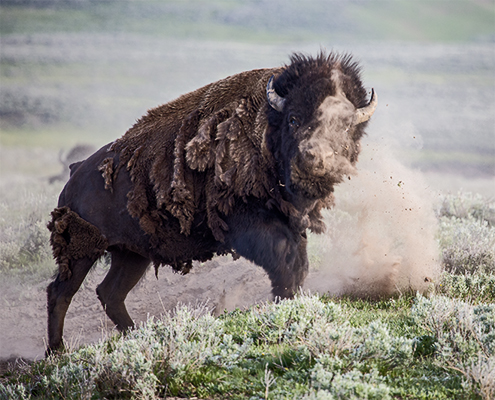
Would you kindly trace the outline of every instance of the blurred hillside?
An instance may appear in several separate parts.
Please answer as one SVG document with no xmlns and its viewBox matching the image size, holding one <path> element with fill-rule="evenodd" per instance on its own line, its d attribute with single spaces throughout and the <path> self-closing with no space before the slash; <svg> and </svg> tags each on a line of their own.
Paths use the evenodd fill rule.
<svg viewBox="0 0 495 400">
<path fill-rule="evenodd" d="M 292 51 L 301 51 L 314 54 L 322 49 L 350 52 L 363 64 L 363 78 L 366 85 L 377 89 L 380 105 L 369 128 L 369 138 L 382 138 L 397 145 L 411 165 L 427 170 L 451 171 L 469 176 L 495 176 L 495 5 L 492 0 L 414 1 L 294 1 L 272 0 L 246 1 L 92 1 L 88 0 L 60 1 L 4 1 L 0 3 L 1 52 L 0 57 L 0 145 L 66 147 L 74 143 L 87 142 L 101 145 L 119 136 L 148 109 L 212 81 L 248 69 L 283 65 Z"/>
<path fill-rule="evenodd" d="M 208 1 L 202 0 L 126 1 L 62 0 L 3 0 L 0 33 L 5 34 L 72 32 L 91 32 L 136 33 L 164 37 L 177 37 L 197 39 L 238 40 L 253 42 L 278 41 L 285 42 L 319 40 L 324 36 L 331 40 L 341 41 L 345 40 L 454 41 L 489 40 L 494 38 L 494 5 L 492 0 L 466 0 L 434 1 L 430 0 L 348 1 L 310 0 L 303 1 L 287 0 L 224 0 Z"/>
</svg>

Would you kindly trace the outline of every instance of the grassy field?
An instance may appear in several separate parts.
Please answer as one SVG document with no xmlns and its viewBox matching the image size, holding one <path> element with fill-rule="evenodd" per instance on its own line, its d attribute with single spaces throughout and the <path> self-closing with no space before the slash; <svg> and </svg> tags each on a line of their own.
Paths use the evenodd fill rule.
<svg viewBox="0 0 495 400">
<path fill-rule="evenodd" d="M 215 80 L 248 69 L 282 65 L 293 50 L 315 54 L 320 48 L 353 53 L 363 66 L 363 81 L 378 92 L 379 106 L 371 122 L 365 144 L 372 148 L 386 144 L 404 164 L 436 177 L 427 184 L 437 199 L 430 206 L 437 227 L 434 240 L 442 270 L 422 294 L 402 289 L 381 300 L 303 292 L 293 300 L 261 303 L 227 312 L 212 311 L 210 304 L 181 305 L 149 320 L 124 337 L 115 335 L 86 346 L 69 346 L 67 353 L 43 360 L 0 360 L 0 399 L 185 398 L 220 399 L 490 399 L 495 397 L 495 156 L 495 70 L 493 59 L 495 9 L 492 1 L 383 1 L 379 2 L 307 1 L 48 1 L 9 1 L 0 3 L 0 313 L 14 310 L 34 292 L 43 290 L 54 271 L 46 225 L 64 182 L 48 183 L 48 177 L 60 173 L 59 153 L 81 142 L 101 146 L 120 136 L 148 109 Z M 338 246 L 324 248 L 325 240 L 312 236 L 309 247 L 312 271 Z M 341 208 L 327 213 L 327 220 L 345 225 L 355 217 Z"/>
<path fill-rule="evenodd" d="M 0 394 L 9 398 L 79 399 L 92 398 L 161 398 L 176 396 L 187 398 L 271 399 L 392 399 L 397 398 L 432 399 L 491 399 L 494 393 L 494 349 L 495 309 L 493 304 L 472 304 L 438 294 L 428 298 L 410 295 L 378 302 L 347 300 L 336 300 L 301 294 L 295 300 L 257 306 L 246 311 L 236 311 L 214 319 L 206 306 L 181 307 L 157 320 L 151 320 L 124 338 L 117 336 L 59 357 L 20 367 L 0 388 Z"/>
<path fill-rule="evenodd" d="M 11 360 L 3 363 L 0 378 L 0 398 L 13 399 L 163 398 L 173 396 L 186 398 L 319 399 L 491 399 L 495 391 L 495 202 L 480 195 L 461 193 L 439 197 L 434 207 L 439 229 L 436 238 L 444 272 L 430 284 L 425 296 L 407 291 L 379 300 L 302 293 L 294 299 L 275 304 L 268 302 L 214 316 L 208 304 L 184 305 L 151 319 L 126 336 L 115 335 L 91 345 L 69 349 L 67 353 L 34 363 Z M 30 166 L 26 163 L 25 170 L 18 172 L 15 185 L 4 180 L 2 184 L 11 188 L 9 196 L 3 195 L 1 205 L 0 275 L 3 289 L 2 302 L 11 301 L 48 279 L 54 268 L 48 243 L 47 219 L 62 183 L 48 186 L 38 178 L 43 175 L 35 163 Z M 16 159 L 46 158 L 46 171 L 59 171 L 53 153 L 17 152 Z M 311 267 L 316 269 L 324 251 L 317 237 L 311 237 L 310 250 Z M 340 209 L 327 214 L 328 221 L 352 219 Z"/>
<path fill-rule="evenodd" d="M 449 2 L 417 0 L 413 3 L 406 0 L 372 3 L 327 2 L 322 0 L 314 0 L 303 3 L 292 0 L 257 1 L 223 0 L 208 2 L 198 0 L 180 1 L 176 0 L 158 1 L 106 1 L 102 2 L 80 1 L 46 1 L 42 2 L 7 0 L 3 2 L 0 24 L 0 34 L 21 34 L 71 32 L 138 32 L 149 35 L 165 37 L 201 38 L 256 42 L 268 41 L 275 42 L 291 42 L 305 40 L 318 40 L 325 35 L 336 41 L 349 40 L 375 40 L 452 41 L 466 41 L 493 38 L 493 4 L 488 0 L 476 0 L 472 1 L 454 0 Z"/>
</svg>

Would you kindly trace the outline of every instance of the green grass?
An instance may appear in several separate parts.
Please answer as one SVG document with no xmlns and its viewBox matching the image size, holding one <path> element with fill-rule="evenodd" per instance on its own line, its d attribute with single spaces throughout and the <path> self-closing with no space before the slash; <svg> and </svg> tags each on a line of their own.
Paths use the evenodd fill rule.
<svg viewBox="0 0 495 400">
<path fill-rule="evenodd" d="M 214 319 L 205 306 L 181 307 L 159 319 L 152 319 L 124 337 L 116 336 L 105 341 L 35 363 L 20 373 L 4 376 L 0 393 L 18 398 L 81 398 L 153 398 L 171 396 L 207 398 L 254 399 L 347 399 L 351 398 L 372 399 L 412 398 L 419 399 L 489 399 L 494 389 L 493 382 L 479 371 L 493 371 L 493 330 L 495 326 L 495 305 L 474 306 L 441 296 L 434 296 L 429 299 L 412 295 L 377 302 L 339 301 L 301 294 L 293 300 L 260 305 L 245 311 L 237 310 Z"/>
<path fill-rule="evenodd" d="M 403 0 L 395 1 L 385 1 L 361 3 L 354 3 L 350 10 L 351 15 L 360 20 L 364 28 L 362 32 L 368 32 L 376 38 L 384 40 L 393 38 L 399 41 L 407 40 L 422 41 L 437 41 L 444 42 L 461 41 L 493 37 L 495 30 L 494 24 L 495 10 L 491 1 L 466 1 L 462 0 L 440 1 L 417 0 L 413 1 Z"/>
<path fill-rule="evenodd" d="M 412 293 L 406 293 L 376 300 L 301 294 L 294 299 L 256 305 L 244 310 L 239 309 L 214 317 L 207 305 L 181 306 L 159 318 L 152 318 L 125 336 L 119 335 L 30 364 L 19 364 L 0 376 L 0 398 L 39 399 L 134 398 L 151 399 L 169 396 L 208 398 L 250 399 L 491 399 L 495 392 L 495 202 L 478 195 L 460 193 L 443 197 L 436 209 L 440 224 L 439 240 L 446 270 L 437 282 L 432 282 L 428 297 Z M 8 217 L 2 221 L 2 232 L 8 232 L 10 227 L 19 227 L 10 238 L 1 240 L 13 248 L 13 258 L 6 258 L 5 246 L 0 248 L 0 275 L 4 281 L 44 277 L 44 264 L 50 260 L 44 223 L 51 194 L 30 195 L 14 205 L 5 196 L 2 204 Z M 456 258 L 456 268 L 449 268 L 448 248 L 465 256 Z M 486 227 L 481 234 L 488 243 L 478 246 L 480 225 Z M 34 209 L 28 220 L 20 211 L 25 208 Z M 484 254 L 484 263 L 471 263 Z M 39 246 L 35 253 L 26 250 Z M 310 247 L 311 255 L 319 250 Z"/>
<path fill-rule="evenodd" d="M 470 169 L 478 171 L 484 171 L 485 174 L 492 175 L 495 170 L 495 157 L 491 152 L 495 150 L 493 146 L 489 146 L 489 138 L 487 137 L 484 139 L 479 139 L 480 143 L 484 142 L 488 144 L 484 150 L 479 145 L 478 149 L 465 149 L 465 151 L 456 150 L 448 151 L 440 149 L 421 149 L 421 151 L 415 151 L 409 150 L 405 151 L 401 151 L 401 155 L 412 165 L 419 166 L 424 170 L 435 171 L 435 170 L 444 171 L 450 171 L 461 174 L 465 171 Z M 455 147 L 461 148 L 461 144 Z M 460 143 L 462 138 L 458 138 Z M 482 153 L 486 150 L 486 154 Z"/>
<path fill-rule="evenodd" d="M 57 152 L 62 149 L 68 150 L 73 146 L 82 142 L 86 143 L 90 143 L 101 146 L 114 140 L 122 135 L 122 131 L 100 128 L 90 131 L 86 128 L 78 128 L 68 124 L 60 124 L 60 126 L 35 128 L 31 127 L 17 128 L 6 128 L 1 130 L 0 135 L 0 148 L 2 145 L 7 153 L 9 149 L 30 148 L 35 148 L 55 151 L 53 160 L 57 163 Z M 24 165 L 19 165 L 20 168 L 24 168 Z"/>
<path fill-rule="evenodd" d="M 262 26 L 254 28 L 249 26 L 228 23 L 223 19 L 223 15 L 243 6 L 242 2 L 217 1 L 213 3 L 198 1 L 179 2 L 175 1 L 150 1 L 138 3 L 127 1 L 107 1 L 80 6 L 62 5 L 43 7 L 1 6 L 0 33 L 5 34 L 20 33 L 24 34 L 74 32 L 122 33 L 137 32 L 141 34 L 163 37 L 200 38 L 212 40 L 229 40 L 257 42 L 265 41 L 282 42 L 311 37 L 309 33 L 300 28 L 295 32 L 285 29 L 281 32 Z"/>
<path fill-rule="evenodd" d="M 182 2 L 170 1 L 144 1 L 140 2 L 122 1 L 57 3 L 40 6 L 34 2 L 23 5 L 4 4 L 0 8 L 0 34 L 20 34 L 70 32 L 134 32 L 163 37 L 196 38 L 258 42 L 286 42 L 317 39 L 323 37 L 340 40 L 354 39 L 363 40 L 464 41 L 493 36 L 494 32 L 493 22 L 495 11 L 490 1 L 404 1 L 406 0 L 357 3 L 314 1 L 309 2 L 283 1 L 264 3 L 220 0 L 215 2 L 193 1 Z"/>
</svg>

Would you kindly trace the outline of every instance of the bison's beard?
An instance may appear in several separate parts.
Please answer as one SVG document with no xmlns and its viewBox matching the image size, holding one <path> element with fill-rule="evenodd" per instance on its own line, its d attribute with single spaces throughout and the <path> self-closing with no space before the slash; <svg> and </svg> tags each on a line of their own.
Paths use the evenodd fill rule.
<svg viewBox="0 0 495 400">
<path fill-rule="evenodd" d="M 309 166 L 302 166 L 293 160 L 291 163 L 290 182 L 289 188 L 292 193 L 302 196 L 308 199 L 314 200 L 324 198 L 330 195 L 333 191 L 334 185 L 341 183 L 345 177 L 355 174 L 355 168 L 347 158 L 338 155 L 331 164 L 325 166 L 322 172 L 320 168 L 317 172 Z"/>
</svg>

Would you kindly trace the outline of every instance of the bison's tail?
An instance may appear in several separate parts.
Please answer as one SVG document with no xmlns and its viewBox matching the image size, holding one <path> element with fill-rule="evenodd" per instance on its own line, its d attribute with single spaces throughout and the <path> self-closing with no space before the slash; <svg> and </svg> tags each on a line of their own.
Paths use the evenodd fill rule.
<svg viewBox="0 0 495 400">
<path fill-rule="evenodd" d="M 102 256 L 108 246 L 108 242 L 97 227 L 86 221 L 68 207 L 55 208 L 51 213 L 52 219 L 47 226 L 51 233 L 50 241 L 53 251 L 53 255 L 59 267 L 59 280 L 69 280 L 72 274 L 70 261 L 87 257 L 95 260 Z"/>
</svg>

